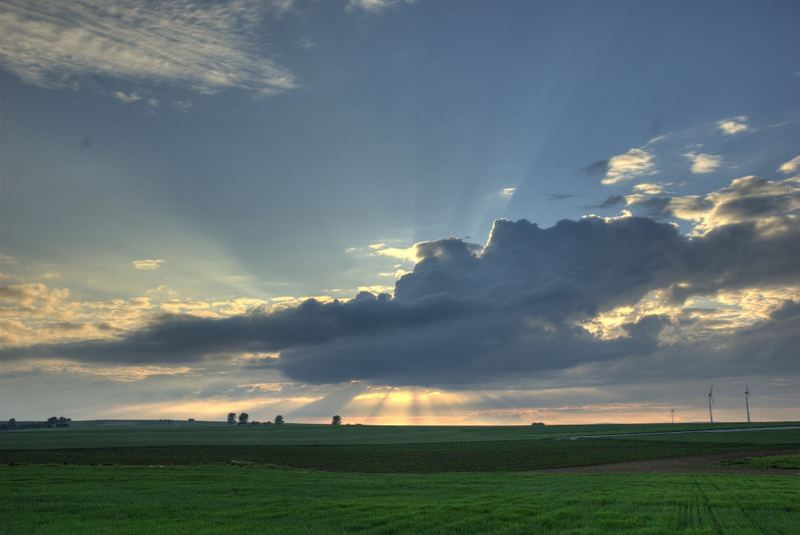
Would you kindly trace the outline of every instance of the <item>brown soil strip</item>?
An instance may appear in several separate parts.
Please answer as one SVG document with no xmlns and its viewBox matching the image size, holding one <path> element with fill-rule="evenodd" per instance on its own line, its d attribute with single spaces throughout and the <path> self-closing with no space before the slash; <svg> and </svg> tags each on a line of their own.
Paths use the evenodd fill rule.
<svg viewBox="0 0 800 535">
<path fill-rule="evenodd" d="M 765 456 L 792 454 L 800 453 L 798 448 L 785 450 L 760 450 L 754 451 L 716 454 L 677 458 L 627 462 L 587 466 L 542 470 L 538 472 L 553 473 L 600 474 L 605 473 L 726 473 L 764 475 L 789 475 L 800 476 L 800 469 L 771 469 L 755 468 L 743 466 L 719 464 L 723 461 Z"/>
</svg>

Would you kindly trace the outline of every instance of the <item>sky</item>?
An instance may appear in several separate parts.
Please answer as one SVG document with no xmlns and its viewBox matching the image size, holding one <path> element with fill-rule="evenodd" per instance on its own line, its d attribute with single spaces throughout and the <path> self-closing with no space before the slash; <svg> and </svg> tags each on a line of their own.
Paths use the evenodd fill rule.
<svg viewBox="0 0 800 535">
<path fill-rule="evenodd" d="M 754 420 L 800 420 L 800 6 L 795 2 L 332 0 L 195 2 L 6 0 L 0 4 L 0 418 L 43 419 L 56 413 L 78 419 L 124 418 L 223 419 L 228 412 L 247 411 L 252 419 L 323 423 L 340 413 L 346 423 L 483 424 L 663 422 L 707 420 L 709 387 L 714 384 L 715 420 L 742 421 L 747 386 Z"/>
</svg>

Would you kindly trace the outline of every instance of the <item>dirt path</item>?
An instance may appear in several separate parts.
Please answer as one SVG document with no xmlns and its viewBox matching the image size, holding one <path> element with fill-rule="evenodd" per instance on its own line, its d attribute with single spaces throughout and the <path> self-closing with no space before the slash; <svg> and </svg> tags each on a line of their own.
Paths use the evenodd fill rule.
<svg viewBox="0 0 800 535">
<path fill-rule="evenodd" d="M 800 470 L 794 469 L 766 469 L 732 465 L 720 465 L 721 461 L 773 455 L 796 454 L 800 453 L 800 449 L 795 448 L 784 450 L 757 450 L 745 452 L 726 453 L 678 458 L 627 462 L 588 466 L 541 470 L 547 473 L 574 473 L 589 474 L 612 473 L 727 473 L 765 475 L 789 475 L 800 476 Z"/>
</svg>

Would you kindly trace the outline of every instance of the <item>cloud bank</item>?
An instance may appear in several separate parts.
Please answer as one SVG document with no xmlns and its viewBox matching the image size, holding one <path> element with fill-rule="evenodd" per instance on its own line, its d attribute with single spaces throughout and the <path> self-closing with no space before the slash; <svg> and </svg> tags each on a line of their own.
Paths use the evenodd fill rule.
<svg viewBox="0 0 800 535">
<path fill-rule="evenodd" d="M 299 305 L 271 312 L 260 309 L 223 319 L 163 315 L 147 326 L 116 339 L 38 345 L 1 351 L 0 359 L 59 358 L 83 362 L 151 365 L 223 362 L 247 353 L 246 368 L 275 370 L 294 381 L 322 384 L 359 380 L 375 384 L 467 387 L 564 374 L 574 377 L 590 372 L 592 377 L 674 376 L 692 372 L 698 377 L 723 364 L 734 370 L 783 371 L 797 366 L 791 349 L 800 341 L 800 225 L 794 213 L 798 206 L 796 181 L 775 182 L 748 176 L 717 192 L 694 198 L 651 198 L 649 209 L 697 221 L 702 230 L 683 235 L 676 225 L 644 217 L 601 218 L 589 217 L 576 221 L 564 220 L 547 229 L 526 221 L 496 221 L 484 247 L 453 238 L 417 244 L 415 269 L 397 280 L 393 295 L 364 292 L 352 300 L 324 302 L 310 299 Z M 724 318 L 719 309 L 695 309 L 697 300 L 714 300 L 718 296 L 771 291 L 776 296 L 765 309 L 739 311 L 736 321 Z M 746 299 L 738 298 L 736 307 L 746 307 Z"/>
</svg>

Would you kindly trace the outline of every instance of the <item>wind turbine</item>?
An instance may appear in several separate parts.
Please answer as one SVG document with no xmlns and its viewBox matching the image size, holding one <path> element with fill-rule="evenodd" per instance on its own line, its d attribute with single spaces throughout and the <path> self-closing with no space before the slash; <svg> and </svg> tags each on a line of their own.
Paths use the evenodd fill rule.
<svg viewBox="0 0 800 535">
<path fill-rule="evenodd" d="M 713 394 L 713 384 L 712 384 L 708 395 L 709 413 L 710 419 L 710 423 L 713 424 L 714 422 L 713 415 L 713 411 L 712 409 L 714 405 Z"/>
<path fill-rule="evenodd" d="M 745 398 L 746 403 L 747 423 L 751 423 L 750 413 L 749 408 L 749 395 L 750 395 L 748 386 L 746 383 Z"/>
</svg>

